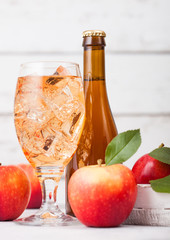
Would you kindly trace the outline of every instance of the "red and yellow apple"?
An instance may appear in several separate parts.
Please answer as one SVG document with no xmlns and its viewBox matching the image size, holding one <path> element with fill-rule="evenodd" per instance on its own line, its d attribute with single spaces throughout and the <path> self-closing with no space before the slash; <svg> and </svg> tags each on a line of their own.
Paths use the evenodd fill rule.
<svg viewBox="0 0 170 240">
<path fill-rule="evenodd" d="M 117 226 L 121 224 L 129 215 L 135 203 L 137 194 L 137 188 L 135 179 L 131 170 L 125 166 L 121 164 L 114 164 L 116 165 L 107 166 L 103 165 L 99 166 L 100 165 L 87 166 L 79 169 L 74 173 L 70 179 L 68 186 L 68 198 L 72 209 L 75 215 L 81 222 L 87 226 L 100 227 L 108 227 Z"/>
<path fill-rule="evenodd" d="M 23 212 L 27 206 L 30 196 L 31 189 L 30 185 L 30 181 L 25 173 L 22 169 L 18 167 L 13 165 L 8 165 L 10 166 L 0 166 L 0 221 L 11 220 L 13 220 L 19 217 Z"/>
<path fill-rule="evenodd" d="M 29 202 L 27 208 L 30 209 L 36 208 L 40 208 L 42 201 L 42 193 L 40 183 L 35 173 L 35 171 L 33 167 L 29 164 L 19 164 L 18 166 L 22 168 L 27 175 L 30 181 L 31 185 L 31 194 Z"/>
<path fill-rule="evenodd" d="M 136 179 L 136 182 L 139 184 L 149 184 L 149 181 L 159 179 L 167 176 L 170 175 L 170 165 L 165 163 L 161 162 L 147 154 L 145 154 L 145 155 L 138 159 L 134 165 L 132 169 Z"/>
</svg>

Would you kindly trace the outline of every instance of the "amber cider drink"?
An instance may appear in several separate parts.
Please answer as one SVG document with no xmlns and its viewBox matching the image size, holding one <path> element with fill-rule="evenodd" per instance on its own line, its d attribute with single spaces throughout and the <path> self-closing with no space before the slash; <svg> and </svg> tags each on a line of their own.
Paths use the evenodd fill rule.
<svg viewBox="0 0 170 240">
<path fill-rule="evenodd" d="M 66 171 L 66 193 L 67 189 L 68 182 L 72 174 L 78 169 L 84 166 L 97 164 L 97 159 L 103 159 L 103 164 L 105 157 L 105 151 L 108 144 L 117 134 L 117 130 L 110 108 L 108 100 L 106 88 L 105 73 L 105 38 L 106 34 L 102 31 L 93 30 L 91 31 L 85 31 L 83 34 L 84 60 L 84 84 L 85 104 L 86 112 L 85 123 L 84 127 L 79 143 L 77 150 L 72 160 L 68 165 Z M 66 210 L 67 214 L 73 215 L 72 211 L 67 198 L 67 193 L 66 196 Z"/>
<path fill-rule="evenodd" d="M 82 124 L 84 112 L 84 96 L 82 82 L 81 78 L 76 76 L 58 76 L 53 75 L 49 76 L 37 76 L 31 75 L 29 76 L 19 77 L 16 90 L 14 113 L 16 132 L 23 151 L 27 159 L 34 167 L 39 166 L 59 166 L 64 168 L 68 163 L 77 149 L 77 145 L 83 126 Z"/>
</svg>

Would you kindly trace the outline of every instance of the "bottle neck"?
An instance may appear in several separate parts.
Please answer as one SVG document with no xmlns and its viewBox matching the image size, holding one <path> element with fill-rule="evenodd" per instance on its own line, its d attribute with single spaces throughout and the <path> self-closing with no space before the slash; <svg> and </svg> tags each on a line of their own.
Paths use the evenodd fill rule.
<svg viewBox="0 0 170 240">
<path fill-rule="evenodd" d="M 84 49 L 84 79 L 85 81 L 96 80 L 105 80 L 105 48 L 104 50 L 105 44 L 104 39 L 98 38 L 90 38 L 90 43 L 88 37 L 86 40 L 85 38 L 83 43 Z"/>
</svg>

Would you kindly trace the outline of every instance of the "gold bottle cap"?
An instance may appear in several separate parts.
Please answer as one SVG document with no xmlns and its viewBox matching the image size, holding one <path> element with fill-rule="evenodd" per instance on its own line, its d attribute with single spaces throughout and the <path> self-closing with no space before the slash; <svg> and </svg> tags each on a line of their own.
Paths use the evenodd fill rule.
<svg viewBox="0 0 170 240">
<path fill-rule="evenodd" d="M 88 31 L 84 31 L 82 35 L 84 39 L 84 37 L 90 37 L 97 36 L 106 37 L 106 33 L 104 31 L 100 30 L 86 30 Z"/>
</svg>

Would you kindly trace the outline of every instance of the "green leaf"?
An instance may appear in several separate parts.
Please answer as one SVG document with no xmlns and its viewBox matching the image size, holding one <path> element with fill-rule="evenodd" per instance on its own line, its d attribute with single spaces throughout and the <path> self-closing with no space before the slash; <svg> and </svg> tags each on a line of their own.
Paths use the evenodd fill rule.
<svg viewBox="0 0 170 240">
<path fill-rule="evenodd" d="M 170 175 L 168 176 L 167 176 L 163 178 L 155 180 L 151 180 L 150 183 L 153 190 L 157 192 L 166 193 L 170 193 Z"/>
<path fill-rule="evenodd" d="M 140 129 L 136 129 L 138 130 L 131 130 L 121 133 L 114 138 L 108 145 L 105 154 L 105 159 L 106 165 L 110 165 L 114 164 L 121 163 L 129 159 L 138 149 L 141 143 Z"/>
<path fill-rule="evenodd" d="M 169 164 L 170 164 L 170 148 L 164 147 L 160 148 L 158 148 L 154 150 L 150 153 L 149 154 L 150 156 L 164 163 Z"/>
</svg>

